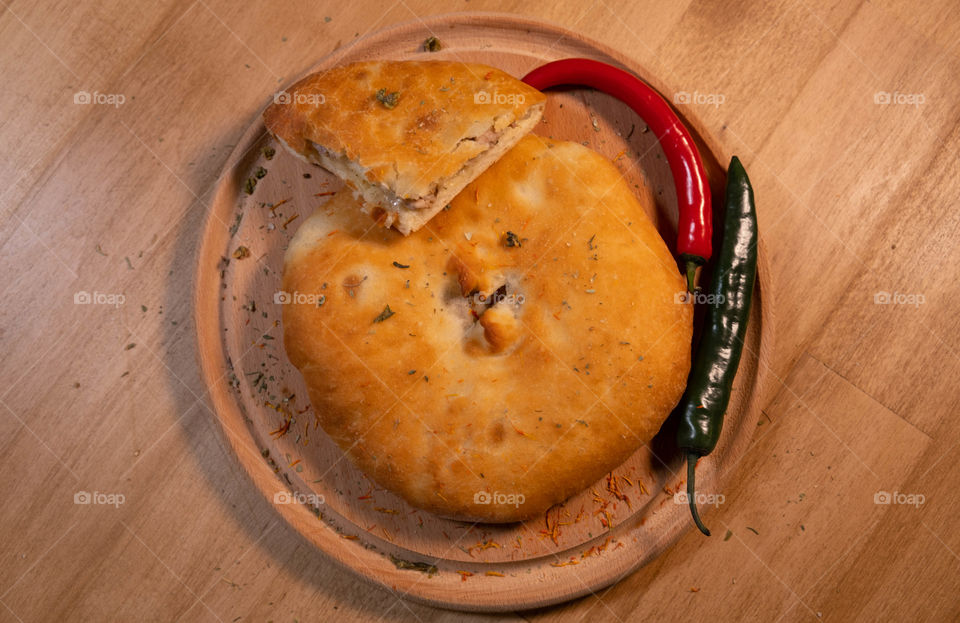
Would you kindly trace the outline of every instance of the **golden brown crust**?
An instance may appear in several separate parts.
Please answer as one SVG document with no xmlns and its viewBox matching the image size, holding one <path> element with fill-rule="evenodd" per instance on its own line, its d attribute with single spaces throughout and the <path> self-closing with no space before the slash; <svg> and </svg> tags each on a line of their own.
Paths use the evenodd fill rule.
<svg viewBox="0 0 960 623">
<path fill-rule="evenodd" d="M 284 338 L 288 356 L 303 374 L 323 428 L 365 472 L 418 507 L 459 519 L 505 522 L 530 517 L 592 484 L 653 437 L 683 391 L 689 366 L 693 311 L 674 297 L 685 288 L 674 259 L 614 165 L 583 146 L 528 136 L 469 186 L 423 230 L 406 237 L 389 230 L 366 231 L 349 194 L 339 193 L 324 210 L 307 220 L 288 249 L 283 283 L 285 291 L 323 294 L 323 304 L 291 304 L 284 307 Z M 492 493 L 502 497 L 483 504 Z M 383 320 L 386 305 L 394 313 Z"/>
<path fill-rule="evenodd" d="M 444 183 L 489 149 L 490 128 L 501 134 L 523 118 L 527 127 L 531 122 L 528 112 L 539 117 L 546 96 L 502 71 L 488 66 L 444 61 L 372 61 L 355 63 L 310 75 L 277 96 L 264 113 L 265 126 L 290 149 L 311 162 L 318 162 L 317 145 L 351 163 L 365 182 L 384 187 L 401 199 L 414 200 L 425 197 L 422 207 L 434 208 L 432 201 Z M 451 197 L 483 170 L 482 166 L 452 189 Z M 514 131 L 515 136 L 503 136 L 507 142 L 517 141 L 521 135 Z M 397 206 L 381 205 L 380 210 L 390 210 Z"/>
</svg>

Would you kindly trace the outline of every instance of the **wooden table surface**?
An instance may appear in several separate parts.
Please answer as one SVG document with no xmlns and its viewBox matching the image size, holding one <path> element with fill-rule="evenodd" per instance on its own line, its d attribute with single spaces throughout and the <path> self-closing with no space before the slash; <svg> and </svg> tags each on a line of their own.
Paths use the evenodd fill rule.
<svg viewBox="0 0 960 623">
<path fill-rule="evenodd" d="M 0 15 L 3 72 L 0 213 L 0 500 L 0 622 L 69 620 L 308 621 L 612 620 L 958 620 L 960 616 L 960 417 L 960 316 L 957 303 L 960 225 L 960 20 L 954 0 L 906 1 L 641 2 L 629 7 L 607 0 L 537 2 L 435 1 L 233 3 L 220 0 L 37 2 L 5 0 Z M 542 18 L 594 37 L 636 59 L 689 101 L 708 131 L 747 164 L 758 196 L 761 230 L 771 258 L 777 337 L 771 372 L 777 378 L 747 453 L 721 507 L 707 514 L 714 538 L 691 531 L 656 561 L 607 590 L 559 607 L 498 617 L 452 613 L 400 600 L 333 565 L 281 520 L 244 475 L 217 426 L 196 363 L 190 289 L 210 190 L 235 142 L 276 90 L 327 53 L 374 29 L 434 14 L 462 10 L 514 12 Z"/>
</svg>

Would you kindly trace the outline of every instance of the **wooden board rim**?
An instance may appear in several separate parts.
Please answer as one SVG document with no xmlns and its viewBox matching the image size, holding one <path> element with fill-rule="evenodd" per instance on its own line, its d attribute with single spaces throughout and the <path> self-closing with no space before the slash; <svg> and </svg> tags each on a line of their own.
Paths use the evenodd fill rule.
<svg viewBox="0 0 960 623">
<path fill-rule="evenodd" d="M 442 582 L 419 573 L 398 569 L 383 555 L 356 547 L 343 547 L 347 542 L 331 529 L 317 529 L 317 519 L 304 505 L 276 505 L 278 511 L 297 531 L 326 554 L 365 579 L 415 601 L 444 608 L 473 611 L 505 611 L 546 606 L 587 595 L 619 580 L 666 549 L 691 527 L 684 507 L 655 515 L 655 521 L 668 527 L 657 539 L 655 551 L 633 560 L 627 553 L 604 558 L 603 574 L 596 573 L 578 586 L 569 587 L 569 579 L 534 584 L 520 579 L 512 590 L 503 591 L 505 581 L 494 592 L 476 582 L 459 584 L 459 578 Z M 226 386 L 227 361 L 224 356 L 219 311 L 219 275 L 213 268 L 227 247 L 228 235 L 225 221 L 217 211 L 217 206 L 229 205 L 228 221 L 241 180 L 233 174 L 265 131 L 258 116 L 238 142 L 218 180 L 201 240 L 194 289 L 194 314 L 199 364 L 216 416 L 234 454 L 261 493 L 270 501 L 276 494 L 289 490 L 264 463 L 251 432 L 244 422 L 244 416 Z M 581 46 L 585 53 L 623 66 L 662 90 L 662 86 L 638 65 L 614 51 L 563 28 L 543 21 L 494 12 L 449 14 L 403 23 L 371 33 L 328 55 L 306 73 L 336 63 L 356 50 L 395 38 L 398 34 L 414 32 L 425 34 L 446 27 L 469 25 L 500 29 L 537 29 Z M 761 241 L 755 302 L 760 308 L 760 346 L 752 394 L 745 409 L 747 422 L 758 412 L 770 383 L 769 364 L 773 340 L 773 315 L 767 255 Z M 725 456 L 737 459 L 723 463 L 719 470 L 708 468 L 698 475 L 700 481 L 718 491 L 733 474 L 753 435 L 742 430 L 732 441 Z M 696 119 L 684 118 L 693 133 L 700 137 L 714 155 L 720 148 L 709 135 L 703 135 Z M 512 563 L 519 567 L 533 559 Z M 684 521 L 676 521 L 678 513 Z"/>
</svg>

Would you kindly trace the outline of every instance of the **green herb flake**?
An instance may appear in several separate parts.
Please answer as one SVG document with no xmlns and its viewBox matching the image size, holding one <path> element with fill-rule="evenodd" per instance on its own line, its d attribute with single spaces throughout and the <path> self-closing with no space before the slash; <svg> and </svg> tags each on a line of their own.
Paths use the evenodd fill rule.
<svg viewBox="0 0 960 623">
<path fill-rule="evenodd" d="M 396 313 L 390 309 L 389 305 L 386 305 L 384 309 L 373 321 L 375 323 L 379 323 L 384 321 Z"/>
<path fill-rule="evenodd" d="M 325 16 L 324 18 L 324 22 L 327 23 L 331 22 L 332 20 L 333 19 L 329 16 Z"/>
<path fill-rule="evenodd" d="M 397 569 L 408 570 L 413 570 L 428 574 L 428 577 L 438 573 L 438 569 L 437 566 L 424 562 L 413 562 L 396 557 L 391 554 L 390 559 L 395 565 Z"/>
<path fill-rule="evenodd" d="M 391 262 L 395 267 L 403 269 L 406 269 L 410 267 L 409 265 L 402 264 L 396 261 Z"/>
<path fill-rule="evenodd" d="M 130 343 L 125 346 L 124 350 L 126 350 L 128 351 L 134 348 L 137 345 L 134 343 Z"/>
<path fill-rule="evenodd" d="M 267 175 L 267 171 L 266 169 L 262 167 L 258 167 L 254 174 L 257 179 L 261 179 Z"/>
<path fill-rule="evenodd" d="M 246 194 L 252 195 L 256 187 L 257 179 L 253 177 L 249 177 L 246 181 L 243 189 Z"/>
<path fill-rule="evenodd" d="M 235 236 L 240 226 L 243 216 L 243 212 L 238 212 L 235 218 L 235 222 L 230 226 L 229 231 L 231 237 Z M 223 258 L 228 265 L 229 261 L 226 258 Z M 254 183 L 255 186 L 255 180 Z"/>
<path fill-rule="evenodd" d="M 272 159 L 275 154 L 275 149 L 270 147 L 265 147 L 262 152 L 266 160 L 272 160 Z"/>
<path fill-rule="evenodd" d="M 727 529 L 726 533 L 723 540 L 725 542 L 729 540 L 733 534 L 731 530 Z"/>
<path fill-rule="evenodd" d="M 141 305 L 141 311 L 144 313 L 146 313 L 148 310 L 147 306 L 143 305 Z"/>
<path fill-rule="evenodd" d="M 521 239 L 515 233 L 511 231 L 507 231 L 505 235 L 503 240 L 504 246 L 509 248 L 522 246 Z"/>
<path fill-rule="evenodd" d="M 757 535 L 759 535 L 759 532 L 755 529 L 751 527 L 747 526 L 746 529 L 751 531 L 752 532 Z"/>
<path fill-rule="evenodd" d="M 423 46 L 423 50 L 430 52 L 436 52 L 442 49 L 441 43 L 437 37 L 431 36 L 424 41 Z"/>
<path fill-rule="evenodd" d="M 376 98 L 386 109 L 392 109 L 396 107 L 399 99 L 399 92 L 390 92 L 389 94 L 385 88 L 381 88 L 376 93 Z"/>
</svg>

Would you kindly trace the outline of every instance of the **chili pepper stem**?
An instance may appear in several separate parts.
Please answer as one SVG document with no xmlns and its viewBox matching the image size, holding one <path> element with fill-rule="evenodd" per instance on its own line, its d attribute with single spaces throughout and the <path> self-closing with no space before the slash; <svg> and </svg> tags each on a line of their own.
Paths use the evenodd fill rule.
<svg viewBox="0 0 960 623">
<path fill-rule="evenodd" d="M 695 280 L 698 264 L 694 261 L 688 260 L 686 263 L 686 269 L 687 289 L 690 294 L 694 293 L 695 289 Z"/>
<path fill-rule="evenodd" d="M 696 465 L 699 455 L 694 452 L 687 452 L 687 494 L 689 505 L 694 522 L 700 531 L 707 536 L 711 535 L 710 531 L 703 523 L 699 516 L 696 505 L 695 482 L 695 471 Z"/>
</svg>

